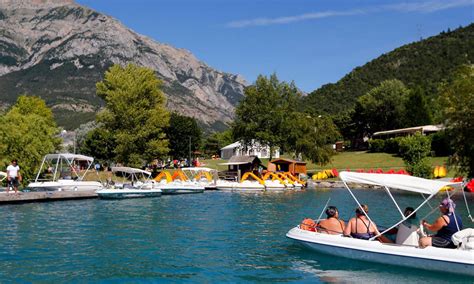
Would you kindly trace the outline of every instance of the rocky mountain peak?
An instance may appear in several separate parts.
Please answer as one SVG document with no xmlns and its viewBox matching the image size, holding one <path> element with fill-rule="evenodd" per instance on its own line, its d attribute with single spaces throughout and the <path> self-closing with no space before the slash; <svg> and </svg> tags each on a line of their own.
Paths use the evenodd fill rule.
<svg viewBox="0 0 474 284">
<path fill-rule="evenodd" d="M 36 9 L 40 8 L 44 9 L 62 6 L 71 5 L 75 4 L 76 3 L 72 0 L 0 0 L 0 5 L 5 9 L 17 9 L 21 8 L 32 9 Z"/>
<path fill-rule="evenodd" d="M 0 78 L 0 88 L 8 94 L 5 98 L 0 98 L 0 104 L 12 103 L 21 92 L 42 96 L 59 113 L 66 113 L 74 109 L 78 113 L 82 110 L 99 109 L 103 103 L 95 94 L 95 83 L 101 80 L 106 69 L 113 64 L 122 64 L 133 63 L 154 69 L 164 83 L 164 91 L 168 98 L 168 104 L 171 109 L 196 118 L 209 127 L 223 126 L 233 119 L 235 105 L 242 96 L 246 83 L 241 76 L 218 71 L 200 61 L 189 51 L 158 42 L 132 31 L 113 18 L 76 4 L 71 0 L 0 0 Z"/>
</svg>

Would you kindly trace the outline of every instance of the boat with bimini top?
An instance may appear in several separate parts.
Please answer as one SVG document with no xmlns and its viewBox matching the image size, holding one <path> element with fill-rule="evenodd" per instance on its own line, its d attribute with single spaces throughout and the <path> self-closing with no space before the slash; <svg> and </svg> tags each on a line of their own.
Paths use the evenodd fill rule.
<svg viewBox="0 0 474 284">
<path fill-rule="evenodd" d="M 117 178 L 121 178 L 121 181 L 114 181 L 110 178 L 107 182 L 107 187 L 96 191 L 99 198 L 108 199 L 142 198 L 149 197 L 157 197 L 162 195 L 162 191 L 153 187 L 153 184 L 150 179 L 151 177 L 151 173 L 147 171 L 135 168 L 127 167 L 112 167 L 111 171 Z"/>
<path fill-rule="evenodd" d="M 39 170 L 34 181 L 28 184 L 27 188 L 32 191 L 93 191 L 101 189 L 103 187 L 101 183 L 97 181 L 85 181 L 84 178 L 93 165 L 94 158 L 79 154 L 63 153 L 59 153 L 57 154 L 49 154 L 44 157 Z"/>
<path fill-rule="evenodd" d="M 424 234 L 423 225 L 418 230 L 406 231 L 400 230 L 402 224 L 413 216 L 425 205 L 432 207 L 429 203 L 441 189 L 447 186 L 457 189 L 462 188 L 462 183 L 456 182 L 424 179 L 406 175 L 365 173 L 341 172 L 340 177 L 349 193 L 370 223 L 373 223 L 370 217 L 352 191 L 347 183 L 381 186 L 388 194 L 387 203 L 390 199 L 395 205 L 401 216 L 400 220 L 396 222 L 391 226 L 372 235 L 367 239 L 360 239 L 339 233 L 331 234 L 326 231 L 317 229 L 309 230 L 304 223 L 291 229 L 285 236 L 312 250 L 328 254 L 354 259 L 393 265 L 474 276 L 474 229 L 461 229 L 456 220 L 457 232 L 452 237 L 452 242 L 456 247 L 452 249 L 429 246 L 424 248 L 419 245 L 419 237 Z M 392 193 L 392 189 L 421 194 L 424 200 L 409 214 L 404 214 Z M 396 243 L 383 243 L 378 241 L 379 237 L 398 227 L 398 234 L 407 234 L 403 237 L 397 236 Z M 454 191 L 444 190 L 442 194 L 447 194 L 448 198 L 452 195 Z M 466 196 L 463 191 L 464 200 L 468 208 Z M 467 207 L 471 222 L 472 217 Z M 439 208 L 435 207 L 431 213 Z"/>
</svg>

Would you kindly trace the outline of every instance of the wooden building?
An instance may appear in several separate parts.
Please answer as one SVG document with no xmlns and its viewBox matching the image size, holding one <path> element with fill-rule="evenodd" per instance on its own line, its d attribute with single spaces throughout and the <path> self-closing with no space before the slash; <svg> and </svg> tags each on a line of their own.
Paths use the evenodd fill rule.
<svg viewBox="0 0 474 284">
<path fill-rule="evenodd" d="M 265 169 L 260 159 L 256 156 L 232 156 L 229 161 L 224 163 L 220 163 L 220 165 L 228 165 L 228 170 L 219 172 L 220 177 L 226 179 L 230 180 L 234 179 L 235 180 L 239 180 L 242 175 L 247 172 L 258 172 L 259 168 Z"/>
<path fill-rule="evenodd" d="M 289 172 L 294 175 L 299 176 L 301 174 L 305 174 L 307 173 L 306 162 L 282 158 L 276 158 L 278 159 L 274 159 L 268 163 L 268 171 L 277 172 Z"/>
</svg>

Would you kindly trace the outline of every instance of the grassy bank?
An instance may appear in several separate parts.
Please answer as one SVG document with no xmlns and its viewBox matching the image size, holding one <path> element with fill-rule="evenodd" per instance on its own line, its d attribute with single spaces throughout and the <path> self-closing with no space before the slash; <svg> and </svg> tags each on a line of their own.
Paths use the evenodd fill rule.
<svg viewBox="0 0 474 284">
<path fill-rule="evenodd" d="M 307 165 L 308 172 L 316 172 L 322 170 L 335 168 L 340 171 L 348 169 L 352 171 L 360 169 L 366 170 L 373 169 L 375 170 L 380 168 L 385 171 L 391 169 L 405 169 L 404 163 L 401 158 L 389 154 L 383 153 L 351 152 L 342 152 L 335 155 L 330 163 L 323 166 L 309 162 Z M 220 170 L 227 170 L 227 165 L 218 165 L 221 163 L 225 163 L 227 160 L 201 160 L 202 166 Z M 90 171 L 85 180 L 95 180 L 99 179 L 105 181 L 110 173 L 104 172 L 99 172 L 99 177 L 95 171 Z M 433 166 L 446 164 L 447 160 L 447 157 L 430 157 L 430 162 Z M 264 165 L 267 165 L 269 159 L 261 159 Z M 448 172 L 448 176 L 454 176 L 454 171 L 452 170 Z"/>
<path fill-rule="evenodd" d="M 403 160 L 399 157 L 390 154 L 384 153 L 353 152 L 341 152 L 334 156 L 330 164 L 322 165 L 314 164 L 308 161 L 307 168 L 309 172 L 313 172 L 325 169 L 330 169 L 335 168 L 339 170 L 343 170 L 348 169 L 353 170 L 362 169 L 367 170 L 380 168 L 384 170 L 405 168 Z M 208 167 L 220 170 L 224 170 L 228 166 L 219 165 L 219 163 L 224 163 L 224 160 L 203 160 L 202 162 Z M 431 157 L 430 162 L 433 166 L 446 164 L 448 157 Z M 265 165 L 268 163 L 268 159 L 262 159 L 262 161 Z"/>
</svg>

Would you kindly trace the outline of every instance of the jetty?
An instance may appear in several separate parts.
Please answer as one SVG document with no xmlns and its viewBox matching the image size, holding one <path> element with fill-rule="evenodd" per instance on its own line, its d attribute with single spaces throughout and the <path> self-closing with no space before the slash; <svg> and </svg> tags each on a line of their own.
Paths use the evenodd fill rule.
<svg viewBox="0 0 474 284">
<path fill-rule="evenodd" d="M 23 192 L 19 191 L 16 195 L 13 190 L 8 193 L 4 191 L 0 192 L 0 205 L 37 202 L 57 201 L 66 200 L 89 199 L 98 197 L 94 190 L 85 190 L 83 191 L 52 191 L 30 192 Z"/>
</svg>

